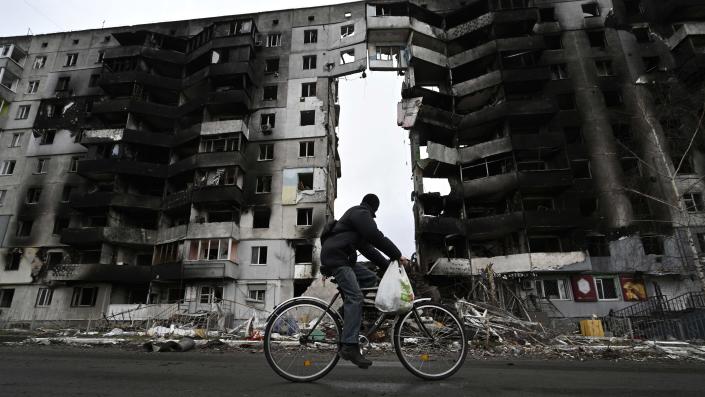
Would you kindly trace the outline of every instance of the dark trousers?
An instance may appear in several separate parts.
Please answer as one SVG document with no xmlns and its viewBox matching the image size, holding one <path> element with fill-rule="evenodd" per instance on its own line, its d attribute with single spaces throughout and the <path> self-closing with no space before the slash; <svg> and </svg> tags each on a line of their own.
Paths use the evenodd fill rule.
<svg viewBox="0 0 705 397">
<path fill-rule="evenodd" d="M 370 288 L 376 286 L 379 279 L 375 273 L 359 263 L 352 266 L 340 266 L 332 269 L 332 273 L 338 285 L 344 296 L 344 322 L 341 342 L 347 344 L 359 344 L 359 335 L 362 319 L 362 306 L 364 298 L 361 288 Z"/>
</svg>

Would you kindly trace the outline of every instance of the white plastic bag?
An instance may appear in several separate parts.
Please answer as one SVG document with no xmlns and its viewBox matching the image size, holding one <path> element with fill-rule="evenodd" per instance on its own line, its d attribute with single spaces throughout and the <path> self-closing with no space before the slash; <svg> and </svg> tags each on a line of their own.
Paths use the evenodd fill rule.
<svg viewBox="0 0 705 397">
<path fill-rule="evenodd" d="M 381 281 L 375 299 L 375 305 L 377 309 L 383 312 L 403 312 L 411 310 L 414 298 L 414 294 L 409 280 L 403 266 L 399 266 L 398 262 L 395 261 L 390 264 Z"/>
</svg>

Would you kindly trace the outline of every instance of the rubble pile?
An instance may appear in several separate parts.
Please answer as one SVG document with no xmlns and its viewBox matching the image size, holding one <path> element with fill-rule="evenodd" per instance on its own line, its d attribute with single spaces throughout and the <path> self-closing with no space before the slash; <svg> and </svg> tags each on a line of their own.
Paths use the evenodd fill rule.
<svg viewBox="0 0 705 397">
<path fill-rule="evenodd" d="M 482 302 L 470 302 L 461 299 L 456 304 L 456 310 L 469 329 L 472 339 L 483 341 L 487 344 L 491 341 L 502 343 L 512 340 L 521 345 L 529 345 L 533 343 L 542 343 L 552 338 L 552 334 L 539 323 L 523 320 L 504 310 Z"/>
</svg>

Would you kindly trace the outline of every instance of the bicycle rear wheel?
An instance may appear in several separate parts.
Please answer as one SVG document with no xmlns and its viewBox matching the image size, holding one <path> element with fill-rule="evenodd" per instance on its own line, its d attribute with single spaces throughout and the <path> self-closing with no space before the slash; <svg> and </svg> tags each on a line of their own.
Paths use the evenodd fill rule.
<svg viewBox="0 0 705 397">
<path fill-rule="evenodd" d="M 339 359 L 338 352 L 342 327 L 338 315 L 327 309 L 326 305 L 315 300 L 302 298 L 292 301 L 275 310 L 266 325 L 264 339 L 264 351 L 266 359 L 272 368 L 277 374 L 290 381 L 297 382 L 310 382 L 321 378 L 333 369 Z"/>
<path fill-rule="evenodd" d="M 395 325 L 394 340 L 395 351 L 402 364 L 413 374 L 423 379 L 430 380 L 438 380 L 446 378 L 452 375 L 460 369 L 465 360 L 468 348 L 465 330 L 461 321 L 453 311 L 442 306 L 429 303 L 425 303 L 414 307 L 411 311 L 401 316 Z"/>
</svg>

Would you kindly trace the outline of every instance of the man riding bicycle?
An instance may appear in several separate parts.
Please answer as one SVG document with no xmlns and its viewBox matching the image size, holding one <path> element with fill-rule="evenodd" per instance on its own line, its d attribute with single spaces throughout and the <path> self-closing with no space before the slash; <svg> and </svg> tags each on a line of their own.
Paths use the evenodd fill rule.
<svg viewBox="0 0 705 397">
<path fill-rule="evenodd" d="M 339 356 L 352 362 L 362 369 L 368 367 L 373 363 L 361 355 L 359 344 L 359 333 L 362 320 L 362 306 L 364 298 L 360 288 L 373 288 L 378 282 L 377 274 L 357 262 L 357 251 L 384 271 L 392 260 L 398 260 L 403 266 L 408 266 L 409 260 L 401 254 L 400 250 L 379 230 L 374 220 L 380 203 L 379 198 L 373 194 L 366 194 L 360 205 L 352 207 L 338 220 L 330 231 L 330 236 L 324 241 L 321 252 L 321 273 L 327 276 L 333 276 L 344 296 L 343 314 L 344 320 L 342 335 L 342 346 Z M 378 250 L 387 255 L 389 259 L 385 258 Z"/>
</svg>

